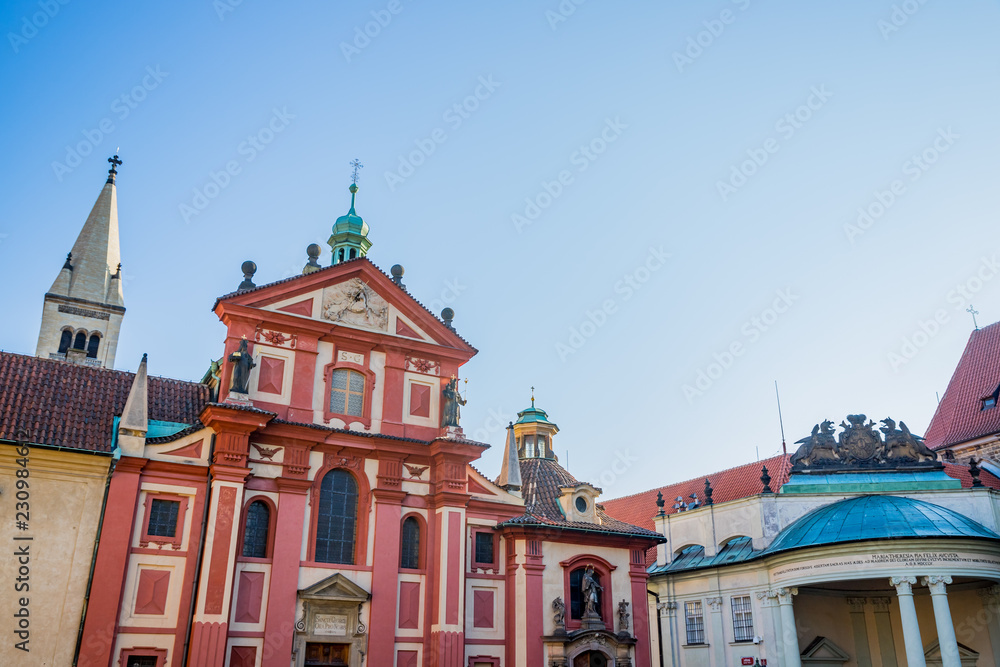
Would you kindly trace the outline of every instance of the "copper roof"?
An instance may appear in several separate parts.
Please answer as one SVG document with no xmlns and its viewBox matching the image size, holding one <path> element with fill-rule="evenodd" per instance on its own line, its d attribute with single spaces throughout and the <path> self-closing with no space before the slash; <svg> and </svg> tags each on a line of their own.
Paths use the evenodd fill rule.
<svg viewBox="0 0 1000 667">
<path fill-rule="evenodd" d="M 568 521 L 562 511 L 559 501 L 561 487 L 579 486 L 583 484 L 552 459 L 529 458 L 519 460 L 522 479 L 521 493 L 525 503 L 525 513 L 503 522 L 498 525 L 527 525 L 544 526 L 569 530 L 627 535 L 648 538 L 658 541 L 665 541 L 663 537 L 656 532 L 610 517 L 599 504 L 596 509 L 600 523 L 580 522 Z"/>
<path fill-rule="evenodd" d="M 110 452 L 113 418 L 122 413 L 135 373 L 92 367 L 61 361 L 0 352 L 0 439 L 26 441 L 35 444 L 51 445 L 100 452 Z M 149 419 L 196 425 L 201 410 L 209 400 L 209 388 L 202 384 L 150 376 L 148 381 Z"/>
<path fill-rule="evenodd" d="M 926 432 L 926 444 L 933 450 L 1000 432 L 1000 405 L 985 410 L 982 399 L 991 396 L 996 400 L 1000 379 L 1000 323 L 994 323 L 971 334 L 966 347 Z"/>
</svg>

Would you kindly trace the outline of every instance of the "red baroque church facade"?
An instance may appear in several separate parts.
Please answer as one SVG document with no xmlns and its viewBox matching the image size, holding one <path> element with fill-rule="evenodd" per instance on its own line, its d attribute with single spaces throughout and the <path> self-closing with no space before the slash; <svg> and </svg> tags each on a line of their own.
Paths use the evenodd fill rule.
<svg viewBox="0 0 1000 667">
<path fill-rule="evenodd" d="M 204 379 L 215 391 L 184 408 L 198 419 L 151 418 L 150 397 L 165 390 L 146 378 L 145 356 L 120 417 L 108 427 L 116 458 L 105 501 L 77 662 L 84 667 L 290 667 L 343 665 L 385 667 L 577 667 L 582 665 L 651 667 L 652 661 L 644 553 L 663 539 L 654 532 L 609 518 L 596 501 L 601 490 L 574 478 L 557 462 L 551 443 L 559 428 L 533 403 L 508 430 L 503 470 L 492 480 L 471 466 L 488 445 L 466 439 L 454 416 L 463 400 L 453 392 L 460 367 L 478 351 L 409 294 L 396 271 L 391 279 L 367 259 L 367 227 L 352 209 L 333 226 L 334 265 L 319 268 L 313 246 L 303 275 L 266 285 L 252 284 L 253 266 L 239 290 L 218 299 L 213 310 L 226 327 L 224 355 Z M 71 362 L 46 360 L 45 372 L 56 373 Z"/>
</svg>

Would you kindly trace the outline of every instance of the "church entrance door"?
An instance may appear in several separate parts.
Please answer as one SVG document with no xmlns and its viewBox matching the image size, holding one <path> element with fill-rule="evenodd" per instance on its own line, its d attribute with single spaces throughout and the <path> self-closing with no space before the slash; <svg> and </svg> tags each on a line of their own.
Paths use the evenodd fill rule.
<svg viewBox="0 0 1000 667">
<path fill-rule="evenodd" d="M 304 664 L 308 667 L 347 667 L 349 664 L 349 652 L 350 644 L 344 644 L 309 642 L 306 646 L 305 659 Z"/>
<path fill-rule="evenodd" d="M 597 651 L 589 651 L 576 657 L 573 662 L 573 667 L 607 667 L 608 663 L 608 659 L 604 654 Z"/>
</svg>

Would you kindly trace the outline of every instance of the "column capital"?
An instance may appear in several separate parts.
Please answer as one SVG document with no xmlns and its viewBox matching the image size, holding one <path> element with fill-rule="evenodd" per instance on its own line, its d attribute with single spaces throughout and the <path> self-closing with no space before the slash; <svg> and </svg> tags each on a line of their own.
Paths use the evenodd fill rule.
<svg viewBox="0 0 1000 667">
<path fill-rule="evenodd" d="M 723 597 L 712 597 L 706 598 L 706 603 L 711 606 L 713 612 L 721 612 Z"/>
<path fill-rule="evenodd" d="M 771 589 L 755 592 L 756 598 L 761 602 L 763 607 L 769 607 L 776 603 L 778 595 L 777 591 Z"/>
<path fill-rule="evenodd" d="M 863 613 L 868 599 L 863 597 L 847 597 L 846 602 L 851 613 Z"/>
<path fill-rule="evenodd" d="M 894 576 L 889 579 L 890 584 L 896 589 L 898 595 L 912 595 L 912 588 L 917 582 L 916 577 L 912 576 Z"/>
<path fill-rule="evenodd" d="M 873 609 L 876 613 L 889 611 L 889 606 L 891 602 L 891 598 L 887 597 L 874 597 L 869 599 L 873 607 Z"/>
<path fill-rule="evenodd" d="M 658 603 L 657 607 L 661 617 L 671 618 L 676 614 L 677 604 L 674 600 L 673 601 L 665 602 Z"/>
<path fill-rule="evenodd" d="M 792 605 L 792 597 L 798 594 L 798 589 L 794 587 L 788 587 L 786 588 L 780 588 L 776 591 L 779 604 L 782 605 Z"/>
<path fill-rule="evenodd" d="M 932 595 L 937 595 L 946 594 L 946 585 L 951 584 L 952 580 L 951 576 L 945 575 L 931 575 L 922 578 L 922 584 L 928 587 Z"/>
</svg>

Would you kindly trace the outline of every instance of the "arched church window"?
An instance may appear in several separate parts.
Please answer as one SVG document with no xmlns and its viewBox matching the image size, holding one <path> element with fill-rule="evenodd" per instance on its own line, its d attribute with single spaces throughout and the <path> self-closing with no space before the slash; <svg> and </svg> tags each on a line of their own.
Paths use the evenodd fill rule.
<svg viewBox="0 0 1000 667">
<path fill-rule="evenodd" d="M 420 533 L 420 526 L 417 517 L 410 516 L 403 521 L 401 539 L 401 559 L 400 564 L 401 568 L 412 569 L 419 569 L 420 565 L 419 551 Z"/>
<path fill-rule="evenodd" d="M 584 566 L 570 572 L 570 618 L 575 619 L 581 619 L 586 608 L 585 599 L 585 590 L 586 567 Z M 603 593 L 600 573 L 593 569 L 590 575 L 596 585 L 597 604 L 595 605 L 595 609 L 598 615 L 602 616 Z"/>
<path fill-rule="evenodd" d="M 71 330 L 63 330 L 61 334 L 60 345 L 59 343 L 58 353 L 65 354 L 71 345 L 73 336 Z"/>
<path fill-rule="evenodd" d="M 315 561 L 325 563 L 354 564 L 355 541 L 357 529 L 358 485 L 353 476 L 345 470 L 335 469 L 327 473 L 321 482 L 317 516 Z"/>
<path fill-rule="evenodd" d="M 355 248 L 351 248 L 350 251 L 350 259 L 352 259 L 356 258 L 357 254 L 356 250 Z"/>
<path fill-rule="evenodd" d="M 92 334 L 90 337 L 87 348 L 87 358 L 96 358 L 100 342 L 100 338 L 98 334 Z"/>
<path fill-rule="evenodd" d="M 345 259 L 345 251 L 342 247 L 339 251 L 338 256 L 338 262 L 343 262 Z"/>
<path fill-rule="evenodd" d="M 78 350 L 84 350 L 86 346 L 86 342 L 87 340 L 85 332 L 78 332 L 75 337 L 73 347 Z"/>
<path fill-rule="evenodd" d="M 329 409 L 331 413 L 358 416 L 363 416 L 365 379 L 363 374 L 349 369 L 337 369 L 332 372 Z"/>
<path fill-rule="evenodd" d="M 270 523 L 270 509 L 264 501 L 258 500 L 249 503 L 244 530 L 242 555 L 245 557 L 262 558 L 267 558 L 268 534 Z"/>
</svg>

